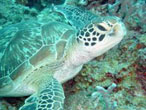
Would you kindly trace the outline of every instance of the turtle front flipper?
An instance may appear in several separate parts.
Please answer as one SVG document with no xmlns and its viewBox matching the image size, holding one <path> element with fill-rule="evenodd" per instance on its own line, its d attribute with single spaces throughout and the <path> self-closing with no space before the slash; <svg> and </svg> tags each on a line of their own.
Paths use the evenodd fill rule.
<svg viewBox="0 0 146 110">
<path fill-rule="evenodd" d="M 56 79 L 52 78 L 51 82 L 50 80 L 49 83 L 46 84 L 46 83 L 41 86 L 39 91 L 34 94 L 26 99 L 25 104 L 18 110 L 63 110 L 63 106 L 65 97 L 64 94 L 63 89 L 61 85 Z"/>
</svg>

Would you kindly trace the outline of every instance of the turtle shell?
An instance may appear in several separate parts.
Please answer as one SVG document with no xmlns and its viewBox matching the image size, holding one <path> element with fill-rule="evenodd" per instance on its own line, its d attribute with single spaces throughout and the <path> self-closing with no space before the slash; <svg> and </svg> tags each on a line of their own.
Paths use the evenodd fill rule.
<svg viewBox="0 0 146 110">
<path fill-rule="evenodd" d="M 44 62 L 54 62 L 60 59 L 64 56 L 65 52 L 65 48 L 68 42 L 67 42 L 71 35 L 74 35 L 75 32 L 73 28 L 69 25 L 63 23 L 57 22 L 51 22 L 47 24 L 41 24 L 37 22 L 31 21 L 27 21 L 29 22 L 23 22 L 9 26 L 1 30 L 0 31 L 0 88 L 2 88 L 8 85 L 12 84 L 12 82 L 21 76 L 21 77 L 27 72 L 37 67 L 37 66 L 41 66 Z"/>
</svg>

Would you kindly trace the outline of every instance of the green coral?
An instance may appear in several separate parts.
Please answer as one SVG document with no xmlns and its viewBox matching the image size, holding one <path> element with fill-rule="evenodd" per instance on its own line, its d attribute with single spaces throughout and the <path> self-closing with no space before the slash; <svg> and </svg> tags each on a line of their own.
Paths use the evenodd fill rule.
<svg viewBox="0 0 146 110">
<path fill-rule="evenodd" d="M 144 34 L 142 34 L 139 38 L 138 36 L 139 41 L 145 45 L 146 47 L 146 33 Z M 144 29 L 146 29 L 145 27 Z"/>
</svg>

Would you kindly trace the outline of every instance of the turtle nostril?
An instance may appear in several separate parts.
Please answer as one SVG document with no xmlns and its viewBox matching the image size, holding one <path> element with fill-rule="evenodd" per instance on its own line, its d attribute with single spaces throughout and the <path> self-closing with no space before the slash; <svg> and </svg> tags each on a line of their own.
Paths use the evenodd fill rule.
<svg viewBox="0 0 146 110">
<path fill-rule="evenodd" d="M 109 32 L 109 36 L 115 36 L 116 32 L 116 26 L 113 26 Z"/>
<path fill-rule="evenodd" d="M 110 32 L 109 35 L 110 36 L 114 36 L 116 34 L 114 32 Z"/>
</svg>

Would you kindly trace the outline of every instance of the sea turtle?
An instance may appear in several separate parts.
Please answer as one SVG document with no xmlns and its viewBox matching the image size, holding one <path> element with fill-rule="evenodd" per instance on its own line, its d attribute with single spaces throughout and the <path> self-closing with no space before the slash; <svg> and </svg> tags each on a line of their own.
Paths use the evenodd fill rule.
<svg viewBox="0 0 146 110">
<path fill-rule="evenodd" d="M 119 18 L 115 17 L 99 17 L 90 19 L 89 12 L 83 11 L 79 11 L 80 9 L 69 6 L 59 6 L 61 12 L 65 15 L 69 22 L 70 23 L 62 23 L 58 21 L 49 21 L 45 24 L 42 24 L 36 21 L 27 21 L 12 25 L 0 30 L 0 97 L 16 97 L 32 95 L 26 99 L 24 105 L 18 110 L 63 110 L 63 106 L 65 97 L 61 83 L 63 83 L 77 75 L 81 69 L 83 65 L 92 59 L 104 53 L 113 47 L 121 41 L 123 37 L 126 33 L 126 30 L 124 25 Z M 83 12 L 84 16 L 80 16 Z M 72 19 L 69 19 L 71 15 Z M 88 18 L 85 21 L 84 18 Z M 83 21 L 85 25 L 83 25 Z"/>
</svg>

